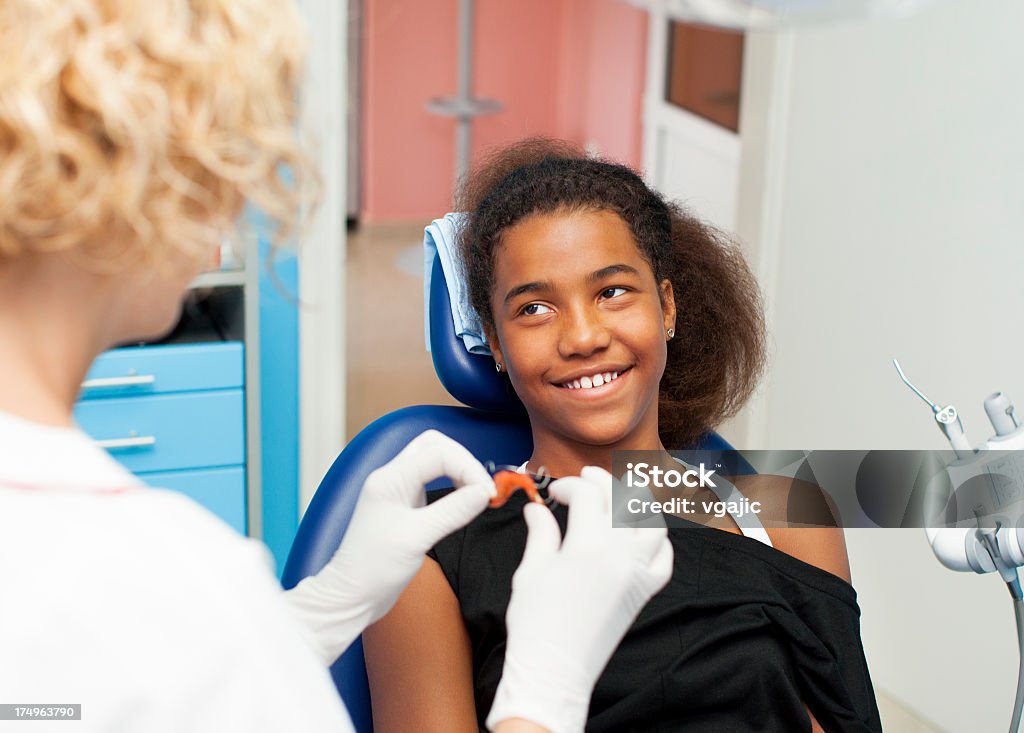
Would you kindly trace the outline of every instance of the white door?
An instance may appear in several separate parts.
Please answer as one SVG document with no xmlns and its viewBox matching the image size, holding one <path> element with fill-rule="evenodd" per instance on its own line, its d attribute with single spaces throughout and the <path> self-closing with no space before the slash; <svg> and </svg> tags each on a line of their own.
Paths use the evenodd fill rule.
<svg viewBox="0 0 1024 733">
<path fill-rule="evenodd" d="M 649 5 L 648 60 L 644 107 L 643 165 L 648 182 L 669 198 L 681 202 L 701 218 L 729 232 L 736 232 L 740 160 L 740 138 L 737 130 L 743 38 L 741 34 L 672 21 L 666 16 L 662 2 Z"/>
</svg>

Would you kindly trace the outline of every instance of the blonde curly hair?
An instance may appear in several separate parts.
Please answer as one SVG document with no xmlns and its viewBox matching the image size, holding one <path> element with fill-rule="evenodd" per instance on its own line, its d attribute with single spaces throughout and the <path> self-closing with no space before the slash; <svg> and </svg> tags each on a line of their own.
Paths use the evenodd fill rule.
<svg viewBox="0 0 1024 733">
<path fill-rule="evenodd" d="M 206 258 L 249 200 L 277 224 L 277 241 L 285 239 L 297 225 L 303 189 L 308 193 L 317 176 L 297 144 L 294 130 L 297 91 L 306 42 L 303 24 L 290 0 L 1 0 L 0 5 L 0 263 L 25 253 L 77 250 L 102 263 L 141 259 L 160 262 L 172 247 L 197 258 Z"/>
</svg>

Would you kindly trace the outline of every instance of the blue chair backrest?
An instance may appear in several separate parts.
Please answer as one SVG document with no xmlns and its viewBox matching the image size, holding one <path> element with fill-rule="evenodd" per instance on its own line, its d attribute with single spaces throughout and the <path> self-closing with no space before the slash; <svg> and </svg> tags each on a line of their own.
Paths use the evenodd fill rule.
<svg viewBox="0 0 1024 733">
<path fill-rule="evenodd" d="M 495 371 L 493 358 L 488 355 L 470 354 L 455 333 L 447 283 L 439 258 L 435 258 L 432 269 L 431 286 L 428 301 L 428 317 L 432 357 L 436 372 L 442 384 L 451 395 L 461 403 L 478 409 L 513 413 L 526 420 L 525 409 L 505 377 Z"/>
<path fill-rule="evenodd" d="M 524 408 L 504 378 L 495 371 L 491 356 L 470 354 L 455 335 L 446 281 L 438 259 L 434 261 L 429 298 L 429 325 L 433 362 L 441 382 L 455 398 L 471 407 L 425 406 L 407 407 L 385 415 L 367 426 L 345 447 L 323 479 L 302 520 L 282 574 L 284 588 L 291 588 L 304 578 L 320 571 L 334 554 L 351 519 L 362 486 L 368 474 L 394 457 L 412 438 L 428 429 L 436 429 L 464 445 L 482 462 L 519 465 L 532 453 L 532 438 Z M 360 639 L 331 667 L 331 674 L 359 733 L 372 733 L 370 698 L 362 647 Z M 714 432 L 701 439 L 699 448 L 727 451 L 731 447 Z M 451 484 L 442 479 L 429 485 L 428 489 Z"/>
<path fill-rule="evenodd" d="M 428 429 L 436 429 L 464 445 L 479 461 L 518 465 L 532 453 L 532 438 L 523 406 L 502 377 L 494 370 L 492 357 L 468 353 L 455 335 L 445 275 L 436 259 L 429 297 L 429 324 L 432 356 L 440 381 L 453 396 L 468 407 L 418 405 L 391 412 L 368 425 L 342 451 L 322 481 L 301 522 L 282 575 L 283 586 L 290 589 L 302 579 L 317 572 L 333 557 L 350 520 L 362 486 L 368 474 L 394 457 L 411 439 Z M 371 733 L 372 721 L 361 641 L 353 645 L 331 668 L 331 674 L 359 733 Z M 441 478 L 428 489 L 451 484 Z"/>
</svg>

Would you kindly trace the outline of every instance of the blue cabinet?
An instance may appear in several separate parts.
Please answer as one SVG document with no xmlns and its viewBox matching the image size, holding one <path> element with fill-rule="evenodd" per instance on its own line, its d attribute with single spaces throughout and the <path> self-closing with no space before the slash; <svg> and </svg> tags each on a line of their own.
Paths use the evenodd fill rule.
<svg viewBox="0 0 1024 733">
<path fill-rule="evenodd" d="M 152 486 L 176 491 L 185 494 L 217 515 L 240 533 L 244 534 L 246 530 L 246 472 L 243 466 L 236 467 L 160 472 L 141 474 L 140 477 Z"/>
<path fill-rule="evenodd" d="M 246 420 L 244 348 L 239 341 L 128 347 L 107 352 L 96 361 L 83 384 L 82 395 L 74 410 L 75 420 L 97 443 L 147 484 L 185 493 L 215 513 L 240 532 L 246 533 Z"/>
<path fill-rule="evenodd" d="M 84 382 L 74 415 L 79 425 L 114 457 L 148 484 L 186 493 L 244 534 L 262 540 L 282 568 L 298 524 L 299 428 L 298 310 L 294 301 L 299 289 L 297 260 L 293 252 L 270 253 L 268 243 L 249 237 L 239 269 L 206 272 L 193 281 L 176 328 L 158 344 L 135 345 L 106 352 L 94 363 Z M 251 233 L 266 230 L 258 216 L 246 228 Z"/>
<path fill-rule="evenodd" d="M 132 396 L 238 388 L 244 387 L 244 369 L 243 346 L 240 342 L 181 344 L 124 348 L 106 352 L 94 362 L 82 386 L 81 400 L 108 399 L 112 397 Z"/>
</svg>

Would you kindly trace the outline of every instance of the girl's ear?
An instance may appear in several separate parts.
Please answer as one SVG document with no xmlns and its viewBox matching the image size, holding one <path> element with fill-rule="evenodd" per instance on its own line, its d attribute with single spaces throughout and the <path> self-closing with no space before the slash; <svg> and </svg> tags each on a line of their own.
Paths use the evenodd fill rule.
<svg viewBox="0 0 1024 733">
<path fill-rule="evenodd" d="M 499 371 L 504 371 L 506 367 L 497 336 L 496 331 L 493 326 L 484 326 L 485 336 L 489 347 L 491 351 L 496 364 L 500 366 Z"/>
<path fill-rule="evenodd" d="M 674 331 L 676 327 L 676 309 L 674 291 L 671 281 L 667 279 L 663 279 L 660 285 L 660 298 L 663 311 L 664 329 L 666 332 L 670 329 Z"/>
</svg>

